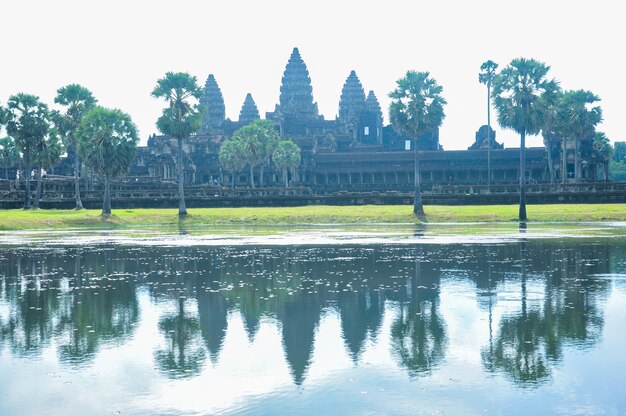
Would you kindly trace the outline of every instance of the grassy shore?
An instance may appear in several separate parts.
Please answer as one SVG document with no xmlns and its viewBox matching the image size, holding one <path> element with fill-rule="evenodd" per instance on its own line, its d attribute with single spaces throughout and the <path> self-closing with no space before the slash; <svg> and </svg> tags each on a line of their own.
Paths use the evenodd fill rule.
<svg viewBox="0 0 626 416">
<path fill-rule="evenodd" d="M 274 224 L 356 224 L 379 223 L 414 223 L 418 222 L 412 214 L 412 206 L 380 206 L 321 206 L 258 208 L 208 208 L 190 209 L 185 223 L 189 225 L 253 224 L 257 225 Z M 176 209 L 114 209 L 113 216 L 108 219 L 101 219 L 99 210 L 35 210 L 31 211 L 17 210 L 0 210 L 0 230 L 17 230 L 63 228 L 131 228 L 153 226 L 173 226 L 179 223 Z M 573 222 L 626 221 L 626 204 L 592 204 L 587 205 L 544 205 L 528 206 L 529 221 L 538 222 Z M 517 219 L 517 205 L 505 206 L 425 206 L 427 222 L 511 222 Z"/>
</svg>

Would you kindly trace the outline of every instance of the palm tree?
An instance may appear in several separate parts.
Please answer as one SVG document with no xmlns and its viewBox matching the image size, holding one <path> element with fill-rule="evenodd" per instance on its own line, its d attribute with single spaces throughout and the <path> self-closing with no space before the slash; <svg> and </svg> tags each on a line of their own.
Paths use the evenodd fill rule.
<svg viewBox="0 0 626 416">
<path fill-rule="evenodd" d="M 254 120 L 251 124 L 258 129 L 259 132 L 257 136 L 261 144 L 262 155 L 264 159 L 260 165 L 260 187 L 263 187 L 264 183 L 264 165 L 268 162 L 280 140 L 280 137 L 271 121 L 267 120 Z"/>
<path fill-rule="evenodd" d="M 53 167 L 59 163 L 61 156 L 65 151 L 65 148 L 56 128 L 51 128 L 46 136 L 38 144 L 33 160 L 36 164 L 36 177 L 37 181 L 35 199 L 32 207 L 38 210 L 42 192 L 42 169 Z"/>
<path fill-rule="evenodd" d="M 277 141 L 277 133 L 266 120 L 258 120 L 238 129 L 233 135 L 231 139 L 241 142 L 241 150 L 244 161 L 249 167 L 250 181 L 251 188 L 255 189 L 254 180 L 254 168 L 259 165 L 262 165 L 272 153 L 269 149 L 273 150 L 274 143 Z"/>
<path fill-rule="evenodd" d="M 159 79 L 156 86 L 152 92 L 152 97 L 165 99 L 169 106 L 163 110 L 163 114 L 157 121 L 157 127 L 164 134 L 176 138 L 178 147 L 177 164 L 177 175 L 179 194 L 179 216 L 187 215 L 184 192 L 183 145 L 183 141 L 199 129 L 201 122 L 201 112 L 198 101 L 202 95 L 202 90 L 198 85 L 196 77 L 182 72 L 175 73 L 167 72 L 164 78 Z"/>
<path fill-rule="evenodd" d="M 232 188 L 235 188 L 235 177 L 236 173 L 242 170 L 245 165 L 245 161 L 243 157 L 242 142 L 238 140 L 228 139 L 221 146 L 219 152 L 219 157 L 220 163 L 223 169 L 232 173 Z"/>
<path fill-rule="evenodd" d="M 97 106 L 88 112 L 80 123 L 77 131 L 78 143 L 78 149 L 84 159 L 85 164 L 95 173 L 103 177 L 105 186 L 102 216 L 107 217 L 111 215 L 111 201 L 110 188 L 112 179 L 126 173 L 134 158 L 138 141 L 137 130 L 129 115 L 117 109 L 108 109 Z"/>
<path fill-rule="evenodd" d="M 576 181 L 580 181 L 582 174 L 580 167 L 580 149 L 582 141 L 592 142 L 595 134 L 595 128 L 602 120 L 602 109 L 598 106 L 592 107 L 592 105 L 601 99 L 591 92 L 584 90 L 576 90 L 574 91 L 566 91 L 560 98 L 555 115 L 557 127 L 557 131 L 561 137 L 575 140 L 575 152 L 574 177 Z"/>
<path fill-rule="evenodd" d="M 425 133 L 434 131 L 440 127 L 445 117 L 443 107 L 448 102 L 440 95 L 443 89 L 434 79 L 430 78 L 429 72 L 418 72 L 410 70 L 405 77 L 398 80 L 396 89 L 389 94 L 392 100 L 389 111 L 391 123 L 396 131 L 403 133 L 413 138 L 414 142 L 415 164 L 415 187 L 414 214 L 419 217 L 425 217 L 421 196 L 419 166 L 419 157 L 418 146 L 420 137 Z"/>
<path fill-rule="evenodd" d="M 73 149 L 74 155 L 74 167 L 75 209 L 82 209 L 83 207 L 80 195 L 80 188 L 79 184 L 80 174 L 80 161 L 79 154 L 77 150 L 77 140 L 76 133 L 78 126 L 85 114 L 95 106 L 97 101 L 93 96 L 90 90 L 78 84 L 71 84 L 58 89 L 54 102 L 67 108 L 64 114 L 58 114 L 58 127 L 60 132 L 66 140 L 66 143 Z"/>
<path fill-rule="evenodd" d="M 46 104 L 40 102 L 39 97 L 32 95 L 23 93 L 19 93 L 10 97 L 7 106 L 8 114 L 6 115 L 7 121 L 7 132 L 14 140 L 17 148 L 22 155 L 25 166 L 26 189 L 24 209 L 31 209 L 31 201 L 30 176 L 33 162 L 41 143 L 48 134 L 51 126 L 50 117 L 50 113 Z"/>
<path fill-rule="evenodd" d="M 288 170 L 293 170 L 297 168 L 301 160 L 300 147 L 291 140 L 281 140 L 276 147 L 272 155 L 272 159 L 274 164 L 277 168 L 282 170 L 285 184 L 285 187 L 289 187 L 288 178 Z"/>
<path fill-rule="evenodd" d="M 6 180 L 9 180 L 8 173 L 8 169 L 16 165 L 20 158 L 20 156 L 14 141 L 11 137 L 0 138 L 0 166 L 4 167 L 4 175 Z"/>
<path fill-rule="evenodd" d="M 548 80 L 546 77 L 550 67 L 533 59 L 518 58 L 514 60 L 494 78 L 492 95 L 497 112 L 499 124 L 504 128 L 510 128 L 520 134 L 520 192 L 519 221 L 527 221 L 525 190 L 526 177 L 525 172 L 526 165 L 525 160 L 525 139 L 527 134 L 533 135 L 539 133 L 543 125 L 547 106 L 554 101 L 559 84 L 554 80 Z"/>
<path fill-rule="evenodd" d="M 596 132 L 594 137 L 593 144 L 593 149 L 596 156 L 602 161 L 605 178 L 605 182 L 609 182 L 609 163 L 612 157 L 613 153 L 613 149 L 607 136 L 602 132 Z"/>
<path fill-rule="evenodd" d="M 559 87 L 556 93 L 554 103 L 547 105 L 544 116 L 544 121 L 541 132 L 546 150 L 548 162 L 549 178 L 551 184 L 555 183 L 554 156 L 553 151 L 556 146 L 562 146 L 563 139 L 560 135 L 557 114 L 558 105 L 562 98 L 562 92 Z M 559 155 L 558 151 L 555 155 Z"/>
<path fill-rule="evenodd" d="M 498 65 L 494 61 L 488 60 L 482 64 L 480 68 L 481 72 L 479 74 L 479 82 L 487 85 L 487 133 L 487 147 L 488 173 L 487 184 L 489 188 L 491 184 L 491 159 L 490 155 L 491 145 L 491 137 L 490 114 L 491 106 L 490 102 L 491 94 L 491 85 L 495 76 Z"/>
</svg>

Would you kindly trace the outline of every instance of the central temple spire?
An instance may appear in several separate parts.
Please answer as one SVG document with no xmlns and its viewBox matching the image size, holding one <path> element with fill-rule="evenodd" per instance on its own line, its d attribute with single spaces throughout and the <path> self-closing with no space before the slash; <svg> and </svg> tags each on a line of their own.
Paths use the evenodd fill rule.
<svg viewBox="0 0 626 416">
<path fill-rule="evenodd" d="M 307 67 L 300 55 L 298 48 L 294 48 L 286 67 L 282 78 L 282 82 L 280 90 L 280 108 L 283 114 L 287 116 L 294 116 L 301 118 L 316 117 L 318 114 L 317 104 L 313 102 L 312 88 L 311 81 Z"/>
<path fill-rule="evenodd" d="M 210 74 L 205 84 L 204 93 L 200 100 L 200 104 L 205 108 L 205 113 L 201 124 L 200 133 L 205 134 L 213 133 L 222 128 L 225 118 L 225 105 L 221 90 L 216 81 L 213 74 Z"/>
</svg>

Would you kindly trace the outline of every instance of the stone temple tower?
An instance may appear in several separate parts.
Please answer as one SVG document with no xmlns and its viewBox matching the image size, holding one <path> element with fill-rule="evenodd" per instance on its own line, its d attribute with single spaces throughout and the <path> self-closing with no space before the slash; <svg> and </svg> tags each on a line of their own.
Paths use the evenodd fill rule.
<svg viewBox="0 0 626 416">
<path fill-rule="evenodd" d="M 306 123 L 320 118 L 317 104 L 313 102 L 313 98 L 311 81 L 307 67 L 300 55 L 298 48 L 294 48 L 283 74 L 281 86 L 279 103 L 276 107 L 276 110 L 272 116 L 280 120 L 282 133 L 284 135 L 291 135 L 289 134 L 302 135 L 306 133 Z"/>
<path fill-rule="evenodd" d="M 366 99 L 363 87 L 355 72 L 351 71 L 342 89 L 339 105 L 338 123 L 342 134 L 346 134 L 350 136 L 354 139 L 358 138 L 359 131 L 358 129 L 362 112 L 366 110 Z"/>
<path fill-rule="evenodd" d="M 204 93 L 200 100 L 200 104 L 205 108 L 205 112 L 203 118 L 200 129 L 200 134 L 221 133 L 225 119 L 225 106 L 223 97 L 220 89 L 212 73 L 211 75 L 210 73 L 205 84 Z"/>
<path fill-rule="evenodd" d="M 259 112 L 255 102 L 250 93 L 248 93 L 245 98 L 244 102 L 239 115 L 239 123 L 243 126 L 249 124 L 255 120 L 260 118 Z"/>
<path fill-rule="evenodd" d="M 370 138 L 364 140 L 365 143 L 382 144 L 383 130 L 383 114 L 377 98 L 373 91 L 370 90 L 366 100 L 366 116 L 367 120 L 364 120 L 369 128 Z"/>
</svg>

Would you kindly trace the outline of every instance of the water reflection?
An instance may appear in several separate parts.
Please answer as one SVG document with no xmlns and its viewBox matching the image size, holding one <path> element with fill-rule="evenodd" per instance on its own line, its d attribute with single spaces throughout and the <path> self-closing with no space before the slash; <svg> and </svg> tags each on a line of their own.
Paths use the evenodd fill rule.
<svg viewBox="0 0 626 416">
<path fill-rule="evenodd" d="M 2 340 L 16 356 L 38 356 L 53 341 L 61 360 L 73 364 L 83 363 L 90 360 L 101 345 L 121 344 L 132 332 L 139 315 L 136 293 L 136 281 L 126 273 L 127 264 L 113 259 L 113 250 L 105 250 L 96 255 L 86 255 L 78 248 L 72 253 L 57 250 L 47 253 L 26 253 L 18 251 L 2 259 L 2 300 L 8 304 L 9 313 L 2 322 Z"/>
<path fill-rule="evenodd" d="M 164 376 L 174 379 L 196 377 L 209 364 L 218 364 L 233 313 L 240 314 L 249 343 L 253 343 L 263 321 L 279 327 L 283 351 L 294 384 L 305 384 L 316 344 L 322 318 L 331 311 L 337 314 L 346 353 L 356 367 L 369 343 L 379 342 L 385 315 L 390 316 L 390 330 L 385 341 L 396 364 L 411 378 L 432 374 L 446 363 L 451 338 L 442 305 L 441 286 L 470 282 L 480 310 L 487 314 L 489 340 L 480 350 L 483 368 L 490 373 L 502 373 L 519 386 L 537 385 L 549 379 L 565 348 L 591 348 L 600 340 L 604 324 L 603 303 L 611 286 L 608 280 L 589 278 L 593 274 L 606 274 L 625 257 L 625 245 L 609 239 L 583 242 L 545 240 L 523 241 L 518 244 L 484 245 L 293 247 L 154 247 L 149 250 L 105 246 L 40 250 L 6 249 L 0 253 L 0 350 L 7 348 L 14 357 L 37 357 L 47 347 L 53 348 L 63 364 L 88 364 L 101 349 L 122 345 L 135 335 L 135 328 L 141 320 L 138 293 L 146 290 L 158 315 L 157 327 L 161 340 L 152 352 L 155 366 Z M 509 305 L 495 313 L 501 301 Z"/>
</svg>

